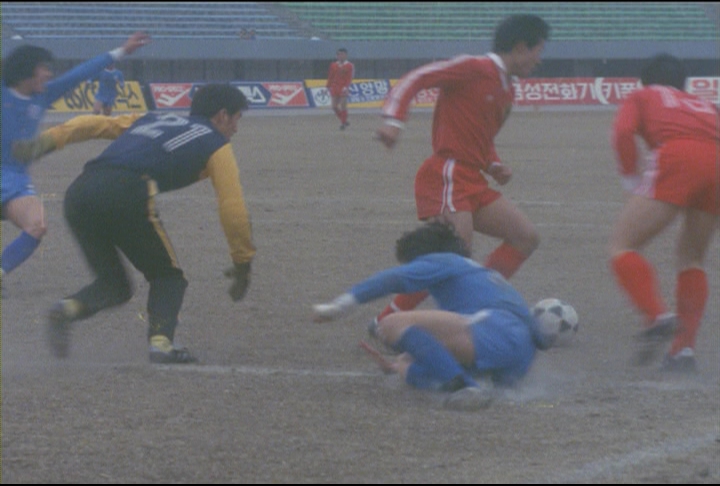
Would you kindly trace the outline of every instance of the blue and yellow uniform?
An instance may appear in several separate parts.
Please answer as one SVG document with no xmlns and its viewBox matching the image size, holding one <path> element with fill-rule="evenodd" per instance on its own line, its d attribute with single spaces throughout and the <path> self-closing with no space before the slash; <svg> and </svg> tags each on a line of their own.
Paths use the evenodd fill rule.
<svg viewBox="0 0 720 486">
<path fill-rule="evenodd" d="M 148 310 L 150 324 L 149 335 L 165 335 L 172 341 L 187 282 L 179 266 L 176 255 L 158 217 L 154 199 L 157 194 L 182 188 L 209 177 L 217 195 L 220 220 L 226 236 L 233 262 L 239 264 L 250 262 L 255 254 L 249 218 L 243 196 L 238 167 L 229 140 L 215 128 L 209 118 L 168 113 L 149 113 L 143 116 L 136 114 L 113 117 L 84 115 L 42 133 L 52 137 L 58 149 L 66 144 L 94 138 L 117 138 L 100 155 L 86 164 L 82 173 L 67 189 L 64 205 L 65 216 L 89 263 L 97 277 L 96 281 L 69 298 L 78 301 L 83 309 L 83 317 L 88 317 L 104 308 L 127 301 L 132 293 L 130 280 L 117 253 L 118 248 L 150 283 Z"/>
<path fill-rule="evenodd" d="M 381 271 L 352 287 L 349 292 L 358 303 L 366 303 L 387 295 L 428 290 L 440 309 L 461 314 L 467 317 L 473 338 L 475 354 L 474 366 L 469 371 L 473 374 L 489 374 L 497 385 L 511 385 L 524 376 L 529 370 L 535 356 L 536 348 L 545 349 L 550 344 L 540 331 L 527 304 L 521 295 L 496 271 L 483 267 L 474 261 L 454 253 L 432 253 L 415 258 L 411 262 Z"/>
<path fill-rule="evenodd" d="M 47 83 L 44 92 L 29 96 L 23 96 L 3 83 L 1 95 L 1 158 L 0 171 L 2 206 L 13 199 L 24 196 L 36 194 L 26 165 L 17 160 L 12 153 L 12 146 L 15 141 L 31 139 L 36 136 L 39 125 L 46 110 L 67 91 L 73 88 L 81 82 L 115 61 L 110 53 L 105 53 L 77 66 Z"/>
</svg>

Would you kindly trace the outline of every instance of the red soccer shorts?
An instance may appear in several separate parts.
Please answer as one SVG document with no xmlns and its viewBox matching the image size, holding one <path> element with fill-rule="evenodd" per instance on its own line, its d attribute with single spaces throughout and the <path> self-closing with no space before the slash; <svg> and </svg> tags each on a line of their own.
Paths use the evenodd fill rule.
<svg viewBox="0 0 720 486">
<path fill-rule="evenodd" d="M 418 218 L 422 220 L 448 212 L 474 212 L 478 209 L 488 205 L 501 197 L 500 193 L 490 188 L 487 181 L 478 168 L 467 165 L 452 159 L 447 159 L 434 155 L 425 161 L 418 171 L 415 180 L 415 195 Z"/>
<path fill-rule="evenodd" d="M 711 142 L 703 142 L 691 140 L 678 140 L 665 143 L 655 154 L 643 174 L 643 180 L 634 193 L 673 204 L 685 208 L 692 208 L 720 216 L 720 146 Z"/>
</svg>

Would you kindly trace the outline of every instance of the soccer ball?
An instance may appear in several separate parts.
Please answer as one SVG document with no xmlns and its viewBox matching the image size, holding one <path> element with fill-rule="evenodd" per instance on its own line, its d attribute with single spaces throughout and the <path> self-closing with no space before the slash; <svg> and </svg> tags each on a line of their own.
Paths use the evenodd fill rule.
<svg viewBox="0 0 720 486">
<path fill-rule="evenodd" d="M 557 298 L 548 298 L 539 301 L 534 306 L 532 310 L 534 316 L 539 325 L 541 332 L 551 337 L 551 341 L 556 345 L 568 345 L 578 330 L 579 321 L 576 310 L 569 304 Z"/>
</svg>

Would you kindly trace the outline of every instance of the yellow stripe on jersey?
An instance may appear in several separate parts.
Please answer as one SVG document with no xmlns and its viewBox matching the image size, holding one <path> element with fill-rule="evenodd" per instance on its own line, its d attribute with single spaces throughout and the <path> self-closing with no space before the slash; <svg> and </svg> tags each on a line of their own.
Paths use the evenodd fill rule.
<svg viewBox="0 0 720 486">
<path fill-rule="evenodd" d="M 220 148 L 212 155 L 207 164 L 207 173 L 211 180 L 217 197 L 219 216 L 230 250 L 232 261 L 236 263 L 243 263 L 251 261 L 256 252 L 252 239 L 251 224 L 243 195 L 238 166 L 230 144 L 228 143 Z"/>
</svg>

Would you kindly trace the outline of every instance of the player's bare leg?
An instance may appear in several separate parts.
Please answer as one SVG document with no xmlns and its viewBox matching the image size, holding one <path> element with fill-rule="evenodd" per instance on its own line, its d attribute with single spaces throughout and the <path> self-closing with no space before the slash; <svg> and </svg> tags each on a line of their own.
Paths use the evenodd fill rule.
<svg viewBox="0 0 720 486">
<path fill-rule="evenodd" d="M 671 339 L 676 326 L 676 317 L 670 313 L 660 291 L 659 282 L 654 267 L 638 252 L 659 233 L 670 225 L 680 211 L 679 207 L 663 202 L 635 195 L 630 198 L 621 212 L 613 230 L 610 242 L 610 263 L 618 284 L 628 296 L 634 305 L 645 317 L 643 323 L 644 331 L 639 334 L 634 365 L 645 365 L 652 361 L 663 343 Z"/>
<path fill-rule="evenodd" d="M 5 247 L 2 253 L 2 265 L 3 275 L 8 274 L 29 258 L 37 248 L 47 229 L 44 217 L 43 204 L 41 199 L 33 195 L 28 195 L 9 201 L 3 208 L 3 216 L 22 230 L 21 234 Z"/>
<path fill-rule="evenodd" d="M 677 247 L 677 261 L 676 300 L 678 319 L 678 328 L 662 367 L 670 371 L 695 371 L 695 363 L 694 352 L 697 336 L 709 294 L 708 281 L 703 267 L 708 247 L 713 236 L 720 223 L 720 217 L 701 211 L 691 209 L 686 211 Z"/>
<path fill-rule="evenodd" d="M 384 318 L 378 326 L 378 335 L 385 343 L 391 346 L 399 341 L 405 331 L 412 326 L 416 326 L 430 332 L 463 366 L 471 366 L 474 361 L 474 348 L 467 318 L 455 313 L 437 310 L 420 310 L 403 312 L 392 314 Z"/>
</svg>

